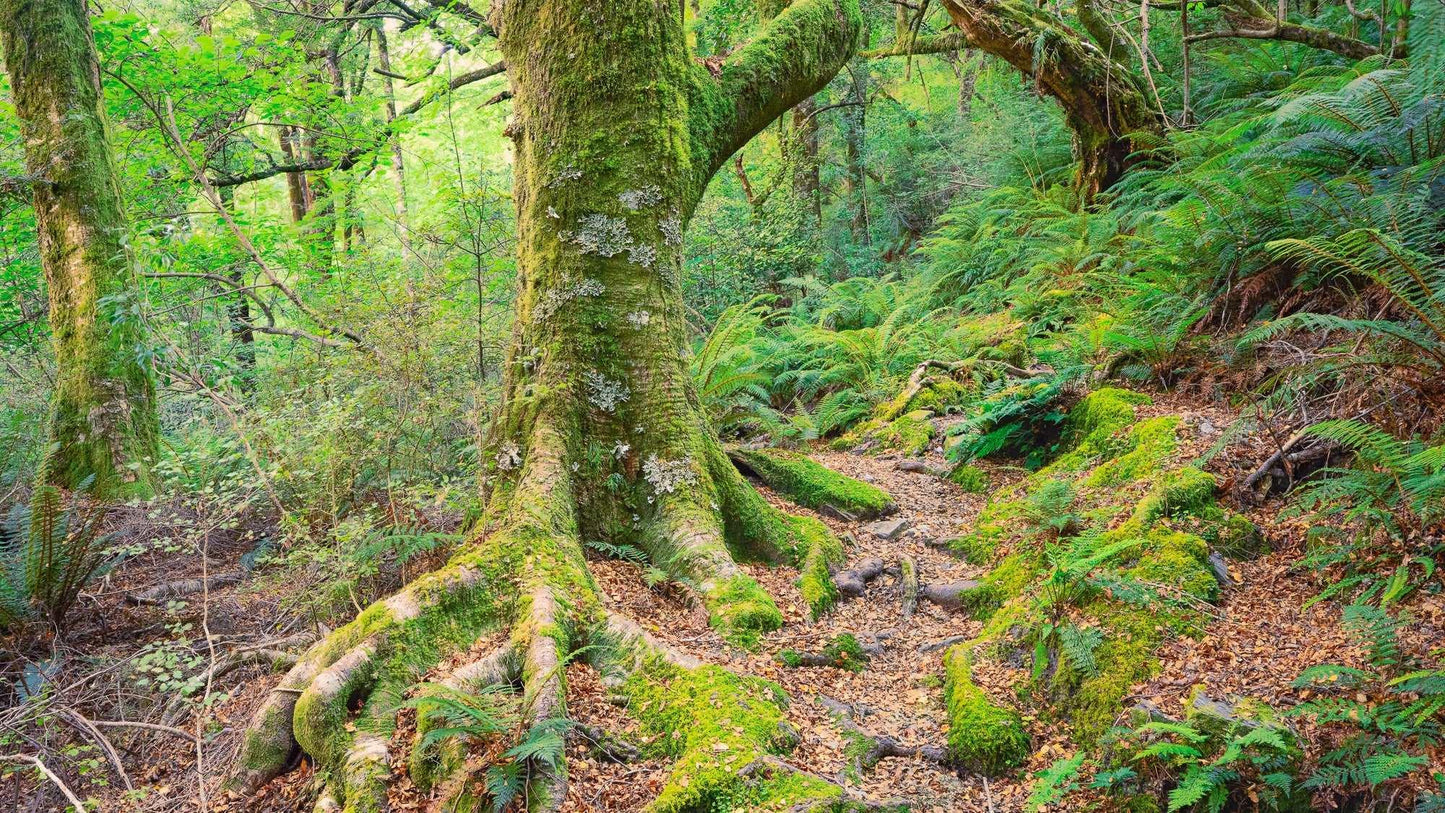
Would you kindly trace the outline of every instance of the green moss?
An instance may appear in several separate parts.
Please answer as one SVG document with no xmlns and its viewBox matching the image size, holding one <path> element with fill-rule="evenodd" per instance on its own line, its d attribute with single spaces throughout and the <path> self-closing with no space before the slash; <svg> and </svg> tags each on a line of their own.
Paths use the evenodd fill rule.
<svg viewBox="0 0 1445 813">
<path fill-rule="evenodd" d="M 964 491 L 970 493 L 986 493 L 990 487 L 990 482 L 986 473 L 977 467 L 966 463 L 955 466 L 949 474 L 948 479 Z"/>
<path fill-rule="evenodd" d="M 768 486 L 798 504 L 812 509 L 828 505 L 868 519 L 879 516 L 893 509 L 893 499 L 882 489 L 838 473 L 821 465 L 804 455 L 776 450 L 763 451 L 738 449 L 729 452 L 730 456 L 755 474 Z"/>
<path fill-rule="evenodd" d="M 1111 439 L 1120 430 L 1134 423 L 1136 416 L 1135 406 L 1153 403 L 1147 395 L 1117 388 L 1107 387 L 1092 391 L 1070 410 L 1067 421 L 1066 442 L 1073 448 L 1090 455 L 1108 455 L 1112 443 Z"/>
<path fill-rule="evenodd" d="M 914 397 L 906 407 L 912 410 L 927 410 L 938 414 L 942 414 L 967 402 L 971 392 L 957 380 L 950 378 L 937 378 Z"/>
<path fill-rule="evenodd" d="M 1163 530 L 1150 533 L 1148 544 L 1135 567 L 1125 572 L 1126 576 L 1140 581 L 1165 585 L 1207 601 L 1217 598 L 1218 584 L 1208 563 L 1208 545 L 1202 538 L 1188 533 Z"/>
<path fill-rule="evenodd" d="M 783 621 L 782 614 L 769 594 L 750 576 L 739 574 L 704 592 L 704 603 L 708 610 L 710 624 L 725 639 L 738 646 L 750 649 L 755 648 L 762 633 L 781 628 Z"/>
<path fill-rule="evenodd" d="M 1212 512 L 1217 513 L 1218 509 L 1214 502 L 1217 484 L 1213 476 L 1191 466 L 1186 466 L 1163 477 L 1138 504 L 1131 520 L 1142 527 L 1147 527 L 1160 519 L 1188 514 L 1196 516 L 1207 516 Z"/>
<path fill-rule="evenodd" d="M 1177 428 L 1180 420 L 1173 415 L 1142 420 L 1130 428 L 1124 439 L 1124 451 L 1121 455 L 1098 466 L 1084 481 L 1086 485 L 1094 487 L 1109 486 L 1141 480 L 1156 473 L 1167 464 L 1177 447 Z"/>
<path fill-rule="evenodd" d="M 867 663 L 868 657 L 854 635 L 850 633 L 845 633 L 834 637 L 823 649 L 823 653 L 836 667 L 852 671 L 861 672 Z"/>
<path fill-rule="evenodd" d="M 1258 527 L 1246 517 L 1238 513 L 1228 512 L 1223 519 L 1205 524 L 1201 534 L 1212 548 L 1231 558 L 1240 559 L 1252 558 L 1268 553 L 1270 549 L 1268 541 Z"/>
<path fill-rule="evenodd" d="M 908 413 L 893 421 L 884 439 L 886 444 L 893 448 L 910 455 L 920 454 L 927 449 L 929 443 L 934 436 L 935 430 L 931 420 L 931 412 L 917 410 Z"/>
<path fill-rule="evenodd" d="M 951 648 L 945 655 L 945 698 L 949 722 L 948 743 L 950 758 L 966 769 L 988 775 L 996 775 L 1021 765 L 1028 758 L 1030 743 L 1019 714 L 992 703 L 972 680 L 970 659 L 964 647 Z"/>
<path fill-rule="evenodd" d="M 757 678 L 739 676 L 713 664 L 686 670 L 655 660 L 626 679 L 621 689 L 648 745 L 648 754 L 675 759 L 668 782 L 649 809 L 653 811 L 687 811 L 731 808 L 747 790 L 737 772 L 763 754 L 783 754 L 793 746 L 782 710 L 787 698 L 776 684 Z"/>
<path fill-rule="evenodd" d="M 1153 654 L 1162 639 L 1161 625 L 1151 612 L 1130 607 L 1122 608 L 1100 605 L 1091 609 L 1101 628 L 1106 630 L 1106 638 L 1094 652 L 1098 671 L 1089 676 L 1073 675 L 1073 684 L 1058 709 L 1071 722 L 1076 741 L 1091 746 L 1114 724 L 1124 701 L 1135 685 L 1146 680 L 1158 671 L 1158 660 Z"/>
</svg>

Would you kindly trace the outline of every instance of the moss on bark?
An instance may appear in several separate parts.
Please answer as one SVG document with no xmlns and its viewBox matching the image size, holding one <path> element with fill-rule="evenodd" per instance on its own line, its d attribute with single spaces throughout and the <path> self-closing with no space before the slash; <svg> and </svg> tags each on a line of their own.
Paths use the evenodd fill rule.
<svg viewBox="0 0 1445 813">
<path fill-rule="evenodd" d="M 0 27 L 16 112 L 20 118 L 27 172 L 31 182 L 42 265 L 49 294 L 49 319 L 57 366 L 47 449 L 40 475 L 41 481 L 72 489 L 88 482 L 91 495 L 104 499 L 146 495 L 152 490 L 150 467 L 155 455 L 158 431 L 154 387 L 148 368 L 141 363 L 144 344 L 131 257 L 127 247 L 128 225 L 122 202 L 103 103 L 99 67 L 86 6 L 81 0 L 6 0 L 0 4 Z"/>
</svg>

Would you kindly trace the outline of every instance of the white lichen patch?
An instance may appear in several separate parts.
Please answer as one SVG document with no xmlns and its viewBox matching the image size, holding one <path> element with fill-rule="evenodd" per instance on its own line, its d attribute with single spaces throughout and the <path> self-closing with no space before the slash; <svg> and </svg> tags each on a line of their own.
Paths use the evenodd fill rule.
<svg viewBox="0 0 1445 813">
<path fill-rule="evenodd" d="M 682 226 L 680 217 L 675 211 L 670 217 L 662 219 L 659 223 L 659 228 L 663 236 L 665 243 L 669 245 L 680 245 L 682 241 Z"/>
<path fill-rule="evenodd" d="M 682 486 L 696 484 L 697 475 L 692 466 L 691 457 L 685 457 L 675 460 L 660 459 L 655 454 L 649 456 L 643 465 L 643 473 L 646 480 L 658 494 L 672 493 Z"/>
<path fill-rule="evenodd" d="M 547 216 L 552 219 L 560 219 L 560 215 L 557 211 L 554 206 L 548 206 L 546 210 Z"/>
<path fill-rule="evenodd" d="M 651 268 L 657 258 L 657 251 L 653 246 L 645 244 L 640 244 L 627 247 L 629 258 L 633 263 L 645 268 Z"/>
<path fill-rule="evenodd" d="M 509 471 L 520 467 L 522 460 L 521 453 L 519 447 L 514 443 L 509 442 L 503 445 L 499 451 L 496 458 L 498 470 Z"/>
<path fill-rule="evenodd" d="M 566 182 L 576 180 L 582 177 L 582 171 L 571 164 L 559 169 L 556 175 L 547 185 L 550 188 L 554 188 Z"/>
<path fill-rule="evenodd" d="M 653 206 L 660 202 L 662 198 L 661 190 L 656 185 L 650 185 L 634 190 L 626 190 L 617 197 L 624 207 L 630 211 L 637 211 L 643 208 Z"/>
<path fill-rule="evenodd" d="M 583 376 L 588 389 L 588 401 L 604 412 L 611 413 L 615 412 L 617 406 L 626 401 L 630 396 L 630 390 L 623 382 L 609 379 L 601 374 L 594 371 L 587 371 Z"/>
<path fill-rule="evenodd" d="M 601 214 L 590 214 L 578 219 L 578 231 L 566 233 L 563 238 L 577 244 L 584 253 L 607 257 L 612 257 L 634 246 L 626 221 L 619 218 L 611 218 Z"/>
<path fill-rule="evenodd" d="M 633 328 L 640 330 L 648 326 L 651 319 L 651 314 L 646 310 L 639 310 L 627 314 L 626 319 Z"/>
<path fill-rule="evenodd" d="M 585 278 L 574 284 L 553 289 L 548 291 L 533 312 L 532 318 L 534 322 L 540 322 L 551 317 L 563 304 L 579 298 L 590 298 L 599 296 L 605 291 L 605 287 L 600 281 L 589 278 Z"/>
<path fill-rule="evenodd" d="M 612 450 L 612 454 L 614 458 L 620 460 L 624 458 L 630 449 L 630 445 L 617 440 Z"/>
</svg>

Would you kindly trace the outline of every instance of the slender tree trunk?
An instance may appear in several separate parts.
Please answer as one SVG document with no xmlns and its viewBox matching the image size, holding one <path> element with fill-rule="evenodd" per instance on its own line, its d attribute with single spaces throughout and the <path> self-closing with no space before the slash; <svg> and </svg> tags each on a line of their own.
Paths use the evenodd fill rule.
<svg viewBox="0 0 1445 813">
<path fill-rule="evenodd" d="M 291 217 L 293 223 L 300 223 L 306 218 L 309 195 L 306 185 L 306 174 L 298 171 L 285 173 Z M 299 135 L 294 127 L 283 125 L 278 130 L 278 140 L 281 153 L 288 164 L 296 163 L 300 154 L 298 149 Z"/>
<path fill-rule="evenodd" d="M 850 225 L 854 243 L 860 246 L 871 246 L 870 220 L 867 205 L 866 174 L 867 100 L 869 76 L 868 59 L 857 59 L 853 61 L 852 78 L 852 99 L 860 103 L 856 106 L 844 108 L 842 112 L 846 153 L 847 175 L 846 183 L 849 203 L 852 210 Z"/>
<path fill-rule="evenodd" d="M 793 195 L 805 206 L 811 217 L 814 228 L 821 227 L 821 177 L 820 173 L 818 99 L 814 97 L 806 100 L 794 108 L 788 135 L 787 159 L 791 166 Z"/>
<path fill-rule="evenodd" d="M 25 144 L 27 172 L 31 176 L 42 266 L 49 291 L 51 328 L 58 372 L 42 480 L 72 489 L 90 480 L 92 494 L 104 498 L 147 493 L 151 488 L 149 468 L 157 447 L 156 393 L 148 369 L 138 360 L 145 335 L 136 313 L 134 269 L 125 242 L 128 226 L 109 140 L 94 40 L 83 0 L 5 0 L 0 6 L 5 60 Z"/>
<path fill-rule="evenodd" d="M 410 239 L 404 157 L 400 139 L 394 136 L 390 139 L 391 151 L 391 159 L 397 196 L 397 213 L 400 239 L 404 249 L 410 245 Z M 383 72 L 383 86 L 385 98 L 385 114 L 386 122 L 389 128 L 397 117 L 394 86 L 390 73 L 392 69 L 388 41 L 384 32 L 378 29 L 376 33 L 378 63 Z"/>
<path fill-rule="evenodd" d="M 235 355 L 241 370 L 240 385 L 243 392 L 254 391 L 256 362 L 255 337 L 250 310 L 250 297 L 244 293 L 238 293 L 225 304 L 232 339 L 236 346 Z M 237 264 L 229 275 L 236 288 L 242 288 L 246 283 L 243 265 Z M 221 205 L 229 210 L 234 199 L 234 187 L 223 187 L 219 191 Z"/>
</svg>

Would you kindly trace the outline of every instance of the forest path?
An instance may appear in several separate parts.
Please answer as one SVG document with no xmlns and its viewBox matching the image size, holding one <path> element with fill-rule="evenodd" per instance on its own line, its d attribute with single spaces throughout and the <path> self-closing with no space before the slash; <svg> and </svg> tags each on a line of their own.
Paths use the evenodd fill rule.
<svg viewBox="0 0 1445 813">
<path fill-rule="evenodd" d="M 934 544 L 964 533 L 984 505 L 985 496 L 966 493 L 939 475 L 950 467 L 936 447 L 917 460 L 933 472 L 900 471 L 898 455 L 869 456 L 819 450 L 810 455 L 825 466 L 887 490 L 899 508 L 883 522 L 904 521 L 908 527 L 891 540 L 874 533 L 875 521 L 845 521 L 804 509 L 764 490 L 770 501 L 787 511 L 816 516 L 846 540 L 848 568 L 869 557 L 881 559 L 890 570 L 868 582 L 864 596 L 842 599 L 834 609 L 816 622 L 810 621 L 791 568 L 745 567 L 776 598 L 786 620 L 783 628 L 765 636 L 755 654 L 726 645 L 708 625 L 705 610 L 689 606 L 679 592 L 647 588 L 636 565 L 597 557 L 590 563 L 611 609 L 633 619 L 672 645 L 703 660 L 778 682 L 792 698 L 787 717 L 800 736 L 800 745 L 784 759 L 791 765 L 845 784 L 871 801 L 907 803 L 913 811 L 1006 811 L 1020 808 L 1023 788 L 1013 779 L 989 782 L 916 758 L 885 758 L 859 775 L 850 770 L 849 741 L 820 697 L 850 705 L 856 724 L 871 736 L 886 735 L 906 746 L 944 746 L 947 727 L 943 700 L 942 655 L 948 644 L 977 633 L 980 626 L 963 612 L 951 612 L 921 598 L 911 619 L 902 616 L 903 585 L 896 570 L 901 555 L 913 557 L 922 584 L 977 578 L 982 572 Z M 669 772 L 666 762 L 613 765 L 590 758 L 580 746 L 568 752 L 572 784 L 565 811 L 640 809 L 659 792 Z M 573 665 L 568 676 L 570 714 L 583 723 L 626 734 L 637 726 L 625 712 L 606 703 L 606 691 L 589 666 Z M 860 673 L 832 667 L 784 668 L 774 657 L 782 649 L 819 653 L 830 639 L 847 632 L 863 643 L 884 645 Z M 1021 473 L 1016 470 L 988 467 L 994 488 Z"/>
</svg>

